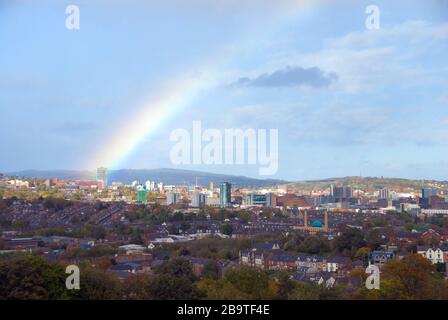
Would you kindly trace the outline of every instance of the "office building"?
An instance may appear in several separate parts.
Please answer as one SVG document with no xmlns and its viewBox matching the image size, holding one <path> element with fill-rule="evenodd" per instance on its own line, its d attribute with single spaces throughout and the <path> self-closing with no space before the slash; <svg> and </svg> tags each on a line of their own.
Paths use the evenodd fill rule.
<svg viewBox="0 0 448 320">
<path fill-rule="evenodd" d="M 107 188 L 108 184 L 107 175 L 107 168 L 103 167 L 99 167 L 98 169 L 97 167 L 97 181 L 101 181 L 104 187 Z"/>
<path fill-rule="evenodd" d="M 267 201 L 266 197 L 267 198 L 265 194 L 255 194 L 251 193 L 246 196 L 246 204 L 249 206 L 266 206 Z"/>
<path fill-rule="evenodd" d="M 437 195 L 437 191 L 436 189 L 428 188 L 423 188 L 422 191 L 422 198 L 424 199 L 428 199 L 432 196 L 436 196 Z"/>
<path fill-rule="evenodd" d="M 137 191 L 137 202 L 142 203 L 146 203 L 147 201 L 147 192 L 144 190 L 142 189 Z"/>
<path fill-rule="evenodd" d="M 191 196 L 191 206 L 196 208 L 200 208 L 205 206 L 206 201 L 206 197 L 205 194 L 198 192 L 193 192 Z"/>
<path fill-rule="evenodd" d="M 220 186 L 220 207 L 223 208 L 229 207 L 231 204 L 231 184 L 227 182 L 223 182 Z"/>
<path fill-rule="evenodd" d="M 167 193 L 166 204 L 169 205 L 175 205 L 179 203 L 180 201 L 180 195 L 177 193 Z"/>
<path fill-rule="evenodd" d="M 353 194 L 352 188 L 349 186 L 345 186 L 339 187 L 332 185 L 331 184 L 330 191 L 330 196 L 334 197 L 336 201 L 344 201 L 349 199 L 352 198 Z"/>
<path fill-rule="evenodd" d="M 379 190 L 379 199 L 390 199 L 390 190 L 386 188 L 382 188 L 384 189 Z"/>
</svg>

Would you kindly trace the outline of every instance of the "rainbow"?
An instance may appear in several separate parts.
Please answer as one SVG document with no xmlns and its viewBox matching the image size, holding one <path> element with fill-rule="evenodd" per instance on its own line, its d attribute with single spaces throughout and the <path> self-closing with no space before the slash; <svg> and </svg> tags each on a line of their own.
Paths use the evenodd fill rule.
<svg viewBox="0 0 448 320">
<path fill-rule="evenodd" d="M 264 22 L 263 32 L 258 31 L 259 37 L 254 37 L 254 30 L 241 39 L 238 45 L 226 51 L 218 57 L 213 57 L 213 62 L 207 61 L 195 69 L 207 72 L 192 77 L 192 73 L 185 73 L 174 79 L 170 79 L 169 84 L 161 85 L 156 94 L 148 96 L 134 115 L 124 121 L 122 127 L 114 130 L 110 136 L 106 139 L 108 142 L 102 145 L 98 152 L 91 157 L 85 167 L 90 169 L 102 166 L 117 170 L 131 154 L 154 132 L 180 110 L 191 105 L 198 96 L 216 83 L 220 74 L 219 69 L 236 58 L 241 49 L 248 53 L 252 47 L 256 48 L 259 44 L 258 40 L 273 34 L 276 26 L 283 25 L 292 19 L 297 17 L 297 13 L 303 13 L 305 8 L 323 1 L 311 0 L 291 0 L 284 3 L 282 9 L 269 23 Z"/>
</svg>

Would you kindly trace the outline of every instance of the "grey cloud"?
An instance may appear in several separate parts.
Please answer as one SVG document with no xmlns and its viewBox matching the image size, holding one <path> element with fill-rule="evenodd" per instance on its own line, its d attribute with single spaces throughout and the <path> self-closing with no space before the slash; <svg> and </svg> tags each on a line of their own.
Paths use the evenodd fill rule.
<svg viewBox="0 0 448 320">
<path fill-rule="evenodd" d="M 306 68 L 300 67 L 291 67 L 289 66 L 285 68 L 277 70 L 271 73 L 265 73 L 255 78 L 243 77 L 238 79 L 236 85 L 241 86 L 268 87 L 296 87 L 301 86 L 322 87 L 326 87 L 337 80 L 338 76 L 334 73 L 326 73 L 317 67 Z"/>
</svg>

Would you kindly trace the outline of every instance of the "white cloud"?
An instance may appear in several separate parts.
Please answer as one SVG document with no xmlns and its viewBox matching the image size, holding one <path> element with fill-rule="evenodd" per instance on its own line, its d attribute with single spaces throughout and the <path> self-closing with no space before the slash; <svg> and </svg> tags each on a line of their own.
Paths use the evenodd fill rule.
<svg viewBox="0 0 448 320">
<path fill-rule="evenodd" d="M 303 67 L 309 67 L 316 66 L 328 72 L 333 72 L 338 75 L 338 81 L 333 87 L 337 90 L 350 93 L 366 91 L 382 86 L 401 86 L 410 87 L 428 83 L 433 80 L 441 81 L 448 68 L 439 66 L 429 69 L 422 65 L 426 54 L 431 51 L 432 47 L 439 44 L 444 44 L 448 36 L 448 23 L 434 24 L 423 21 L 409 21 L 388 28 L 384 27 L 379 30 L 368 30 L 351 32 L 341 37 L 324 40 L 321 49 L 314 52 L 304 54 L 298 49 L 289 50 L 277 55 L 274 61 L 269 62 L 270 67 L 278 67 L 286 65 L 299 65 Z"/>
</svg>

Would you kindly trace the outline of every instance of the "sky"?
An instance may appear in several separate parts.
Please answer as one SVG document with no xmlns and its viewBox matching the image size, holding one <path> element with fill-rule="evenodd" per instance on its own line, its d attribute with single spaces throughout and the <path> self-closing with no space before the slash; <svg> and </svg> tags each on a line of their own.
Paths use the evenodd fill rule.
<svg viewBox="0 0 448 320">
<path fill-rule="evenodd" d="M 67 169 L 92 170 L 101 165 L 111 169 L 130 168 L 177 168 L 264 178 L 302 180 L 357 175 L 448 180 L 448 1 L 438 0 L 375 1 L 261 0 L 189 0 L 140 1 L 72 0 L 1 0 L 0 6 L 0 173 L 30 169 Z M 192 164 L 176 165 L 169 156 L 174 144 L 169 135 L 178 128 L 192 132 L 193 121 L 200 121 L 204 129 L 224 130 L 229 128 L 278 130 L 278 170 L 271 176 L 260 176 L 259 164 Z M 66 27 L 67 5 L 77 5 L 80 13 L 80 30 L 71 30 Z M 366 29 L 366 8 L 369 4 L 379 7 L 380 29 Z"/>
</svg>

